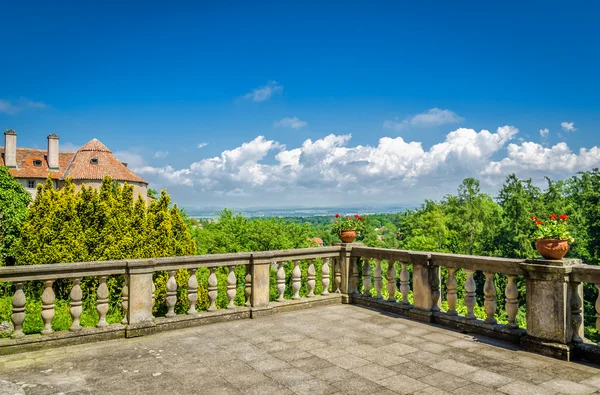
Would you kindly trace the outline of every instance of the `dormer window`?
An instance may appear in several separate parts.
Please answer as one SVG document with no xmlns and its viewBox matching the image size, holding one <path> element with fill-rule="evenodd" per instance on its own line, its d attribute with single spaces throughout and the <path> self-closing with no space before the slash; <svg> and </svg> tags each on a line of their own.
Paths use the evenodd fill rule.
<svg viewBox="0 0 600 395">
<path fill-rule="evenodd" d="M 42 165 L 42 161 L 38 159 L 39 160 L 33 160 L 33 165 L 37 167 L 41 167 Z"/>
<path fill-rule="evenodd" d="M 95 165 L 99 164 L 98 163 L 98 158 L 93 158 L 91 159 L 90 160 L 90 164 Z"/>
</svg>

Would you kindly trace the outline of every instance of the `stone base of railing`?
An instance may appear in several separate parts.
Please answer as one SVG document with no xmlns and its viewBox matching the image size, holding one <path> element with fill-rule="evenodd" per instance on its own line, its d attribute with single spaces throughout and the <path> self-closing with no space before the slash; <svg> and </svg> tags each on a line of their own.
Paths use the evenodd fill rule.
<svg viewBox="0 0 600 395">
<path fill-rule="evenodd" d="M 567 361 L 573 360 L 575 346 L 546 341 L 529 336 L 524 336 L 521 340 L 521 347 L 523 350 Z"/>
<path fill-rule="evenodd" d="M 516 344 L 520 344 L 521 339 L 525 336 L 526 330 L 518 328 L 514 329 L 505 325 L 493 324 L 489 324 L 477 319 L 468 319 L 463 316 L 451 316 L 444 312 L 434 312 L 433 324 L 434 323 L 448 327 L 467 333 L 471 333 L 485 336 L 509 342 Z"/>
<path fill-rule="evenodd" d="M 597 344 L 586 341 L 582 343 L 575 343 L 574 348 L 574 353 L 576 358 L 585 360 L 596 364 L 600 364 L 600 348 Z"/>
<path fill-rule="evenodd" d="M 0 355 L 5 355 L 33 351 L 53 347 L 82 344 L 91 342 L 117 339 L 125 337 L 126 328 L 124 325 L 116 324 L 101 328 L 83 328 L 79 331 L 75 332 L 63 331 L 53 333 L 49 335 L 29 335 L 15 339 L 0 339 Z"/>
<path fill-rule="evenodd" d="M 14 339 L 8 338 L 0 340 L 0 355 L 12 354 L 33 351 L 51 347 L 58 347 L 98 341 L 137 337 L 167 331 L 241 319 L 258 318 L 276 313 L 341 303 L 342 294 L 334 293 L 329 295 L 316 296 L 312 298 L 304 298 L 300 300 L 286 300 L 282 302 L 271 302 L 268 307 L 260 308 L 237 307 L 233 309 L 221 309 L 210 312 L 201 312 L 189 315 L 179 315 L 170 318 L 158 317 L 153 320 L 130 325 L 113 324 L 103 328 L 88 327 L 76 332 L 63 331 L 54 333 L 50 335 L 29 335 Z"/>
<path fill-rule="evenodd" d="M 432 312 L 422 311 L 414 308 L 410 305 L 406 305 L 396 302 L 389 302 L 385 300 L 372 297 L 367 297 L 360 295 L 348 295 L 344 297 L 344 303 L 350 303 L 396 314 L 407 317 L 413 320 L 441 325 L 467 333 L 477 334 L 517 344 L 519 344 L 521 339 L 527 332 L 523 329 L 513 329 L 503 325 L 494 325 L 488 324 L 481 320 L 470 320 L 462 316 L 450 316 L 443 312 Z"/>
</svg>

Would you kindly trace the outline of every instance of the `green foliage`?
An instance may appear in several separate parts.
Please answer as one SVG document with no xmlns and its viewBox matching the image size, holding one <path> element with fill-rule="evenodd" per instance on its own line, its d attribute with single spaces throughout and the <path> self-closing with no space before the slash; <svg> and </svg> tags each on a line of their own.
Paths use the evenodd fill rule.
<svg viewBox="0 0 600 395">
<path fill-rule="evenodd" d="M 0 262 L 0 266 L 13 263 L 15 256 L 13 249 L 15 242 L 19 239 L 21 223 L 25 220 L 27 213 L 27 207 L 31 201 L 31 196 L 18 181 L 14 179 L 6 167 L 0 165 Z"/>
</svg>

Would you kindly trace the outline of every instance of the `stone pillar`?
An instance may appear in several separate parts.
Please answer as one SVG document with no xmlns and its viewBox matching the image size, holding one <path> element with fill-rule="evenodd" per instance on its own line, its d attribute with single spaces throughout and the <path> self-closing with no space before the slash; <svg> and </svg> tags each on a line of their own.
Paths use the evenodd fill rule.
<svg viewBox="0 0 600 395">
<path fill-rule="evenodd" d="M 342 249 L 340 253 L 339 262 L 341 273 L 341 279 L 340 290 L 342 295 L 347 295 L 343 297 L 343 302 L 347 304 L 348 297 L 346 296 L 352 294 L 355 290 L 352 283 L 351 284 L 352 268 L 351 263 L 356 264 L 357 257 L 352 257 L 351 254 L 353 246 L 362 246 L 362 243 L 334 243 L 333 246 L 341 246 Z M 351 259 L 354 259 L 354 262 L 351 262 Z"/>
<path fill-rule="evenodd" d="M 579 264 L 580 260 L 573 259 L 556 261 L 541 259 L 537 260 L 528 260 L 521 265 L 526 279 L 527 334 L 521 341 L 523 349 L 564 360 L 570 360 L 573 347 L 572 298 L 572 292 L 581 293 L 582 285 L 569 283 L 573 265 Z"/>
<path fill-rule="evenodd" d="M 414 300 L 413 307 L 408 314 L 410 318 L 426 322 L 432 322 L 434 304 L 439 303 L 435 294 L 437 291 L 436 286 L 439 282 L 440 271 L 438 266 L 434 266 L 430 264 L 430 254 L 426 253 L 410 252 L 409 259 L 413 266 L 413 296 Z"/>
<path fill-rule="evenodd" d="M 17 133 L 13 130 L 7 130 L 4 134 L 5 139 L 4 144 L 4 163 L 8 168 L 15 169 L 17 168 L 17 161 L 16 157 L 17 145 Z"/>
<path fill-rule="evenodd" d="M 155 326 L 154 319 L 152 311 L 153 307 L 154 287 L 153 279 L 154 267 L 154 261 L 150 260 L 136 260 L 127 262 L 127 272 L 126 276 L 129 276 L 129 307 L 127 312 L 128 316 L 127 337 L 133 337 L 142 335 L 143 329 Z"/>
<path fill-rule="evenodd" d="M 262 256 L 259 258 L 252 258 L 251 269 L 252 284 L 251 299 L 252 318 L 255 318 L 256 313 L 261 310 L 265 310 L 269 308 L 270 294 L 270 267 L 273 260 L 267 256 Z"/>
</svg>

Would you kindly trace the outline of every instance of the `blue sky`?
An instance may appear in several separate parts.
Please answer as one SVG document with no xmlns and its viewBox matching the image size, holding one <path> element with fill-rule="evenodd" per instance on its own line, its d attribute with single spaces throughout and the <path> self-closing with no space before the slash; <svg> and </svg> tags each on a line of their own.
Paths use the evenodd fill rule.
<svg viewBox="0 0 600 395">
<path fill-rule="evenodd" d="M 100 139 L 156 188 L 166 187 L 178 202 L 189 207 L 291 205 L 324 206 L 339 203 L 413 203 L 451 193 L 464 176 L 481 178 L 485 190 L 495 192 L 508 172 L 542 181 L 545 174 L 558 179 L 600 164 L 597 135 L 600 123 L 600 29 L 596 21 L 600 6 L 591 2 L 504 2 L 500 4 L 432 2 L 275 2 L 172 2 L 140 5 L 104 2 L 98 7 L 76 3 L 44 2 L 2 6 L 3 33 L 0 37 L 0 125 L 18 131 L 18 146 L 43 147 L 48 133 L 59 133 L 63 147 L 78 147 L 94 137 Z"/>
</svg>

